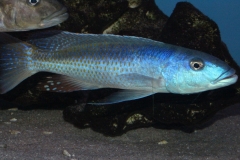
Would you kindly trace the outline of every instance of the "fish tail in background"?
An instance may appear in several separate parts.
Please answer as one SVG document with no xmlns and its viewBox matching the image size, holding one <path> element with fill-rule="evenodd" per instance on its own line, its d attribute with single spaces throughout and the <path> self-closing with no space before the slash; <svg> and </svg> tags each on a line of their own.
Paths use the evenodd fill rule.
<svg viewBox="0 0 240 160">
<path fill-rule="evenodd" d="M 31 49 L 32 51 L 31 45 L 30 45 L 19 40 L 9 35 L 4 33 L 0 33 L 0 93 L 3 94 L 7 92 L 13 88 L 25 79 L 35 73 L 36 72 L 29 70 L 29 66 L 31 62 Z"/>
</svg>

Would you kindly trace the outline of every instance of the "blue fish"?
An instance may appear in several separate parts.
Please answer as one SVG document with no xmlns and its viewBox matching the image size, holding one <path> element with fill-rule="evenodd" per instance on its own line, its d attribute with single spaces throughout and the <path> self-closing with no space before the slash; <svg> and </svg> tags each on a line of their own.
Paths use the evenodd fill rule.
<svg viewBox="0 0 240 160">
<path fill-rule="evenodd" d="M 0 94 L 5 93 L 12 89 L 21 82 L 30 76 L 41 71 L 56 73 L 54 76 L 48 77 L 44 81 L 40 82 L 38 88 L 45 91 L 58 92 L 70 92 L 80 90 L 90 90 L 102 88 L 116 88 L 123 90 L 118 92 L 95 104 L 110 104 L 142 98 L 157 93 L 168 93 L 187 94 L 196 93 L 223 87 L 233 84 L 237 81 L 238 77 L 235 73 L 235 70 L 216 57 L 202 52 L 160 42 L 144 38 L 129 36 L 107 35 L 83 34 L 79 34 L 61 31 L 48 31 L 34 34 L 28 42 L 23 42 L 4 33 L 0 33 Z"/>
</svg>

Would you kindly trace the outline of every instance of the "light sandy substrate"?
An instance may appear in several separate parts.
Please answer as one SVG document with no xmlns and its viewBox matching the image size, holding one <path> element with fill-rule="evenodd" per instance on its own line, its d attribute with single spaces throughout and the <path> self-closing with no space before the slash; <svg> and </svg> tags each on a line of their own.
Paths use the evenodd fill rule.
<svg viewBox="0 0 240 160">
<path fill-rule="evenodd" d="M 240 103 L 219 112 L 206 124 L 201 128 L 192 133 L 186 133 L 180 130 L 167 130 L 152 128 L 143 128 L 130 131 L 121 136 L 113 137 L 107 137 L 90 129 L 80 129 L 75 127 L 71 124 L 64 121 L 62 117 L 62 110 L 34 110 L 28 111 L 14 110 L 0 110 L 0 159 L 3 160 L 23 159 L 28 160 L 59 160 L 64 159 L 69 160 L 82 159 L 86 160 L 95 159 L 152 159 L 207 159 L 240 159 Z"/>
</svg>

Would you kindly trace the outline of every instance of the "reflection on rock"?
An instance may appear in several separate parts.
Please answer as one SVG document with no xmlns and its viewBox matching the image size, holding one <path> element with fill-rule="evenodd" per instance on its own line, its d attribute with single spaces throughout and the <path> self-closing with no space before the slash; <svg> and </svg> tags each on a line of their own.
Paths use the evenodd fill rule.
<svg viewBox="0 0 240 160">
<path fill-rule="evenodd" d="M 140 6 L 142 2 L 142 0 L 128 0 L 128 4 L 129 8 L 136 8 Z"/>
</svg>

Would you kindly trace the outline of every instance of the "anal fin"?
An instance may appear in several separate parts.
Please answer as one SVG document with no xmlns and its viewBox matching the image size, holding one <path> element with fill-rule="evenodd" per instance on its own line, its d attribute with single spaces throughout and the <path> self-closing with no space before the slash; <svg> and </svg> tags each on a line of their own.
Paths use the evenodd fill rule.
<svg viewBox="0 0 240 160">
<path fill-rule="evenodd" d="M 45 79 L 38 83 L 38 84 L 37 88 L 42 91 L 59 92 L 71 92 L 81 90 L 87 90 L 98 89 L 98 87 L 93 85 L 89 83 L 83 82 L 76 78 L 73 78 L 68 76 L 62 75 L 53 75 L 45 78 Z"/>
</svg>

